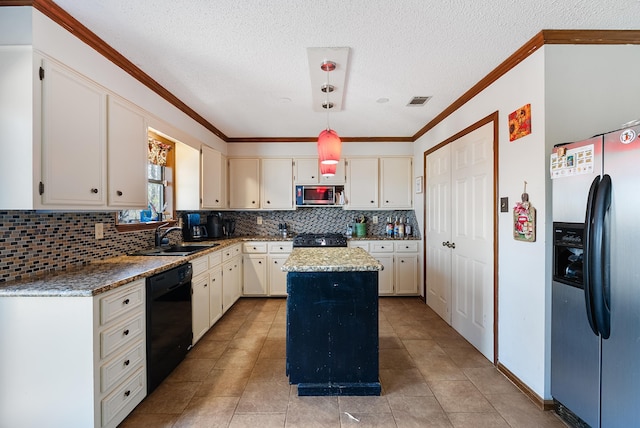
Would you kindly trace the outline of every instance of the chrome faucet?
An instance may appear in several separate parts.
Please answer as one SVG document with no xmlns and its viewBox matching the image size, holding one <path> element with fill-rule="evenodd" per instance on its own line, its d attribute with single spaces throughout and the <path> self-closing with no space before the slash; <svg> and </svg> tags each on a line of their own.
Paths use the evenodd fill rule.
<svg viewBox="0 0 640 428">
<path fill-rule="evenodd" d="M 162 242 L 166 235 L 172 231 L 177 230 L 182 230 L 182 228 L 180 227 L 171 227 L 165 230 L 161 229 L 164 227 L 168 225 L 170 223 L 164 223 L 160 225 L 155 229 L 154 238 L 155 236 L 155 247 L 160 247 L 162 246 Z"/>
</svg>

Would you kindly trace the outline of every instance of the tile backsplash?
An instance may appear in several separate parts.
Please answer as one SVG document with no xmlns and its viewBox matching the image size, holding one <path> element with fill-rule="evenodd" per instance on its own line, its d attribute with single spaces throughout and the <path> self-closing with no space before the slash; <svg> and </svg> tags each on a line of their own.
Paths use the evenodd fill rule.
<svg viewBox="0 0 640 428">
<path fill-rule="evenodd" d="M 59 270 L 129 253 L 141 249 L 153 246 L 153 230 L 129 232 L 118 232 L 115 227 L 115 217 L 113 212 L 74 212 L 0 211 L 0 283 L 20 279 L 54 270 Z M 367 220 L 367 234 L 373 237 L 384 235 L 386 216 L 407 218 L 414 229 L 414 235 L 419 236 L 414 211 L 346 211 L 339 208 L 313 207 L 288 211 L 222 212 L 223 217 L 236 219 L 236 236 L 265 235 L 277 235 L 279 223 L 286 223 L 290 233 L 328 232 L 345 233 L 347 225 L 355 216 L 364 215 Z M 104 239 L 95 240 L 95 223 L 103 223 Z M 171 233 L 172 241 L 181 239 L 180 233 Z M 379 224 L 373 224 L 372 216 L 378 216 Z M 262 225 L 257 224 L 257 216 L 262 217 Z"/>
</svg>

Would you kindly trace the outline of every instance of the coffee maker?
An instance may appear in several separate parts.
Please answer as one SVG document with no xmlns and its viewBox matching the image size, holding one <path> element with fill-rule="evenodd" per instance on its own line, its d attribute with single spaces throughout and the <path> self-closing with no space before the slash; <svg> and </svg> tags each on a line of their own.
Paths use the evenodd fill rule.
<svg viewBox="0 0 640 428">
<path fill-rule="evenodd" d="M 224 226 L 222 218 L 219 212 L 215 214 L 211 214 L 207 216 L 207 224 L 206 224 L 209 237 L 213 239 L 220 238 L 224 237 Z"/>
<path fill-rule="evenodd" d="M 234 234 L 235 230 L 235 220 L 233 219 L 224 219 L 223 224 L 223 231 L 226 237 L 230 237 Z"/>
<path fill-rule="evenodd" d="M 201 224 L 201 218 L 200 214 L 194 213 L 188 214 L 186 213 L 182 215 L 182 232 L 184 241 L 200 241 L 208 238 L 208 231 L 206 226 Z"/>
</svg>

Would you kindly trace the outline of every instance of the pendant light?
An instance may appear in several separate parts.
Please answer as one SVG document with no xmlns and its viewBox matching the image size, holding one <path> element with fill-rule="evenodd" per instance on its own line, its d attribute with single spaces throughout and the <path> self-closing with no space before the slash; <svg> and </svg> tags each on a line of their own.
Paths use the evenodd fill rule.
<svg viewBox="0 0 640 428">
<path fill-rule="evenodd" d="M 326 72 L 327 78 L 327 83 L 320 88 L 326 95 L 326 100 L 322 105 L 327 112 L 327 127 L 319 135 L 317 145 L 319 158 L 321 165 L 326 164 L 334 165 L 338 163 L 341 155 L 341 142 L 340 138 L 336 132 L 329 127 L 329 110 L 333 107 L 333 103 L 329 102 L 328 95 L 334 90 L 333 86 L 329 84 L 329 73 L 337 68 L 335 62 L 325 60 L 321 65 L 321 69 Z M 331 173 L 327 170 L 327 176 Z M 335 167 L 332 173 L 335 174 Z"/>
<path fill-rule="evenodd" d="M 337 167 L 337 163 L 330 164 L 328 163 L 320 163 L 320 172 L 323 177 L 331 177 L 335 175 L 336 173 Z"/>
</svg>

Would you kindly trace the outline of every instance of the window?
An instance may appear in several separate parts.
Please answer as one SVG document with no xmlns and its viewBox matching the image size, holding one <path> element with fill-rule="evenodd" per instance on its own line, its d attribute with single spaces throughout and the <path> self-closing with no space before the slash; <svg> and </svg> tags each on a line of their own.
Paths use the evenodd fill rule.
<svg viewBox="0 0 640 428">
<path fill-rule="evenodd" d="M 175 163 L 174 143 L 154 133 L 149 132 L 149 162 L 147 166 L 147 175 L 148 183 L 147 187 L 149 207 L 145 210 L 124 210 L 116 213 L 116 228 L 121 231 L 144 229 L 158 226 L 160 222 L 170 221 L 174 218 L 173 203 L 174 198 L 173 191 L 173 167 Z"/>
</svg>

